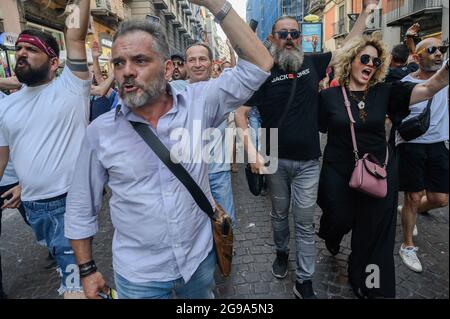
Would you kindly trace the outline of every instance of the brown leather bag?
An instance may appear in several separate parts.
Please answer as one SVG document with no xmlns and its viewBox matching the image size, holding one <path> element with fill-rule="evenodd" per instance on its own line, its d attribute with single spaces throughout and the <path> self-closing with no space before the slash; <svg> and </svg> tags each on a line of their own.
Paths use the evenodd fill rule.
<svg viewBox="0 0 450 319">
<path fill-rule="evenodd" d="M 233 236 L 232 221 L 230 217 L 223 209 L 220 205 L 216 203 L 216 208 L 214 218 L 211 219 L 213 235 L 216 252 L 218 266 L 220 271 L 222 275 L 226 277 L 230 275 L 231 271 L 233 252 Z"/>
<path fill-rule="evenodd" d="M 172 162 L 169 151 L 154 133 L 149 129 L 147 125 L 139 122 L 135 122 L 129 121 L 137 132 L 166 166 L 180 181 L 187 189 L 197 204 L 211 219 L 212 229 L 217 262 L 221 273 L 225 277 L 230 275 L 232 262 L 233 250 L 233 238 L 232 223 L 231 219 L 221 206 L 216 203 L 216 207 L 215 211 L 203 191 L 193 179 L 191 176 L 181 164 Z"/>
</svg>

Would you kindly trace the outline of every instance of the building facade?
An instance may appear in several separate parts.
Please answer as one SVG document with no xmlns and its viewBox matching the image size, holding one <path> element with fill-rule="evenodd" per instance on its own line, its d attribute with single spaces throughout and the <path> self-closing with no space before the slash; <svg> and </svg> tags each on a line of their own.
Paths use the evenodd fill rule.
<svg viewBox="0 0 450 319">
<path fill-rule="evenodd" d="M 112 41 L 115 32 L 122 21 L 129 20 L 147 20 L 160 23 L 165 31 L 171 52 L 183 52 L 187 46 L 195 42 L 203 42 L 206 32 L 205 23 L 208 12 L 204 9 L 185 0 L 91 0 L 91 21 L 86 44 L 86 48 L 88 52 L 88 60 L 91 59 L 90 49 L 94 40 L 99 42 L 102 54 L 100 60 L 102 68 L 107 71 L 109 59 L 111 55 Z M 14 50 L 14 45 L 18 35 L 23 30 L 29 28 L 38 29 L 50 33 L 57 39 L 61 52 L 60 59 L 64 62 L 66 54 L 64 31 L 67 22 L 71 15 L 76 16 L 76 12 L 69 12 L 66 0 L 0 0 L 0 76 L 10 76 L 15 65 Z M 214 40 L 217 34 L 216 27 L 210 37 Z"/>
<path fill-rule="evenodd" d="M 408 28 L 416 22 L 420 22 L 421 28 L 419 36 L 423 38 L 432 36 L 441 38 L 448 43 L 449 35 L 449 0 L 382 0 L 379 6 L 373 12 L 367 26 L 367 32 L 380 31 L 386 44 L 391 47 L 403 41 L 403 36 Z M 314 14 L 319 16 L 323 22 L 325 46 L 326 50 L 334 50 L 340 47 L 351 29 L 355 21 L 362 9 L 362 0 L 310 0 L 309 13 Z"/>
</svg>

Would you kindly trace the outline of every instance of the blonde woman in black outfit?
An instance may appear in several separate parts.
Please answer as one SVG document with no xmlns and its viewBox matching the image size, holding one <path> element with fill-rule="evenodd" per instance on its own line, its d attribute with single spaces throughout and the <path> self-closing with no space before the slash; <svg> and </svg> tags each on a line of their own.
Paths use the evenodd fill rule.
<svg viewBox="0 0 450 319">
<path fill-rule="evenodd" d="M 328 133 L 328 141 L 325 149 L 319 187 L 318 203 L 323 212 L 320 223 L 319 237 L 323 238 L 329 251 L 335 256 L 339 251 L 340 243 L 344 235 L 352 230 L 351 249 L 348 265 L 349 281 L 356 295 L 361 298 L 395 298 L 395 274 L 393 252 L 394 248 L 398 191 L 398 181 L 394 150 L 390 148 L 387 169 L 388 192 L 385 198 L 377 199 L 353 190 L 349 186 L 349 181 L 355 165 L 349 120 L 341 87 L 323 90 L 320 95 L 319 118 L 321 132 Z M 427 82 L 417 85 L 407 82 L 382 83 L 389 65 L 389 54 L 381 40 L 374 38 L 359 38 L 348 45 L 345 53 L 339 57 L 336 66 L 336 77 L 346 89 L 355 123 L 356 139 L 360 156 L 370 152 L 382 163 L 386 157 L 385 119 L 386 115 L 396 124 L 409 114 L 409 105 L 429 99 L 437 92 L 448 85 L 448 63 Z M 373 273 L 373 269 L 379 269 L 379 282 L 367 277 Z M 372 285 L 366 285 L 366 278 Z"/>
</svg>

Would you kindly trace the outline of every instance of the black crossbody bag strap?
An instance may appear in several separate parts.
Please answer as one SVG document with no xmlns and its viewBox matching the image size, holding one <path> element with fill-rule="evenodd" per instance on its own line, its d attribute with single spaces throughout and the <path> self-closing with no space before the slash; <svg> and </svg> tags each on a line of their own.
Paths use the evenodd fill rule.
<svg viewBox="0 0 450 319">
<path fill-rule="evenodd" d="M 174 163 L 171 159 L 169 150 L 166 147 L 147 125 L 143 123 L 130 121 L 131 124 L 136 131 L 159 158 L 187 189 L 199 207 L 212 219 L 214 219 L 214 210 L 206 196 L 202 190 L 183 166 L 179 163 Z"/>
</svg>

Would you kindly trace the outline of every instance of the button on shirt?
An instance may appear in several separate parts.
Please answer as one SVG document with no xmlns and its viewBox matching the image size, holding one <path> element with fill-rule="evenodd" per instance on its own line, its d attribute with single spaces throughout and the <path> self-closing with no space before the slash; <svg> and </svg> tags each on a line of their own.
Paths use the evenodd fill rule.
<svg viewBox="0 0 450 319">
<path fill-rule="evenodd" d="M 204 191 L 210 202 L 214 203 L 209 187 L 207 166 L 200 151 L 206 142 L 201 133 L 208 127 L 216 127 L 225 120 L 227 114 L 244 103 L 270 75 L 254 65 L 242 60 L 234 70 L 216 80 L 189 85 L 186 90 L 181 92 L 170 88 L 169 93 L 173 98 L 173 108 L 159 119 L 156 129 L 121 103 L 121 108 L 102 115 L 88 127 L 79 157 L 73 182 L 68 195 L 65 219 L 65 236 L 71 239 L 82 239 L 94 236 L 98 229 L 97 215 L 101 208 L 103 187 L 106 182 L 111 190 L 110 209 L 111 217 L 115 230 L 113 241 L 113 260 L 114 270 L 129 281 L 137 283 L 174 280 L 182 277 L 187 283 L 213 246 L 211 225 L 208 217 L 196 204 L 189 192 L 159 159 L 133 128 L 128 121 L 145 122 L 170 150 L 176 149 L 190 154 L 191 160 L 182 164 Z M 180 138 L 183 131 L 187 134 Z"/>
</svg>

